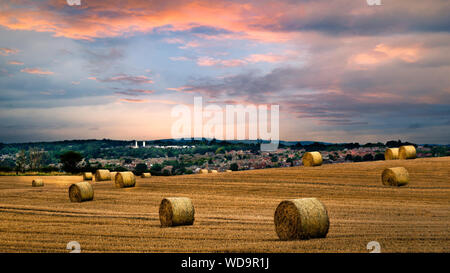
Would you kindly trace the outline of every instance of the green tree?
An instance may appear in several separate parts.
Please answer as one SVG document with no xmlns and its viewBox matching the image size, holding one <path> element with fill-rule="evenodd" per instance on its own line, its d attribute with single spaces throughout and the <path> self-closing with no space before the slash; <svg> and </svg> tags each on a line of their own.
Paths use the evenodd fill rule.
<svg viewBox="0 0 450 273">
<path fill-rule="evenodd" d="M 0 162 L 0 170 L 5 171 L 12 171 L 15 167 L 16 165 L 14 160 L 10 159 L 5 159 L 1 161 Z"/>
<path fill-rule="evenodd" d="M 79 171 L 78 164 L 82 161 L 83 157 L 80 153 L 73 151 L 69 151 L 60 155 L 60 161 L 62 164 L 62 170 L 66 172 L 73 173 L 75 173 Z"/>
<path fill-rule="evenodd" d="M 375 161 L 384 160 L 385 159 L 384 154 L 380 153 L 377 153 L 374 158 Z"/>
<path fill-rule="evenodd" d="M 230 166 L 230 170 L 234 171 L 238 171 L 239 167 L 237 163 L 232 163 Z"/>
<path fill-rule="evenodd" d="M 16 158 L 16 173 L 21 172 L 25 172 L 25 168 L 27 163 L 27 158 L 26 154 L 24 150 L 20 150 Z"/>
<path fill-rule="evenodd" d="M 132 159 L 128 158 L 125 158 L 124 160 L 124 164 L 131 164 L 132 163 Z"/>
<path fill-rule="evenodd" d="M 364 155 L 362 159 L 364 161 L 373 161 L 374 159 L 373 155 L 369 153 L 368 153 Z"/>
<path fill-rule="evenodd" d="M 135 169 L 135 173 L 136 175 L 140 175 L 148 170 L 147 165 L 143 163 L 140 163 L 136 165 Z"/>
<path fill-rule="evenodd" d="M 293 159 L 292 158 L 288 158 L 286 161 L 286 163 L 290 163 L 291 167 L 293 166 Z"/>
<path fill-rule="evenodd" d="M 151 174 L 154 175 L 160 174 L 160 173 L 162 169 L 163 168 L 161 164 L 156 163 L 155 165 L 154 163 L 150 169 Z"/>
<path fill-rule="evenodd" d="M 357 154 L 354 158 L 353 156 L 353 161 L 356 162 L 361 162 L 362 161 L 362 157 L 358 155 Z"/>
<path fill-rule="evenodd" d="M 28 155 L 29 153 L 30 169 L 33 170 L 37 170 L 41 168 L 42 163 L 42 159 L 44 155 L 44 151 L 37 148 L 29 148 Z"/>
<path fill-rule="evenodd" d="M 219 147 L 215 152 L 215 154 L 225 154 L 225 150 L 224 147 Z"/>
</svg>

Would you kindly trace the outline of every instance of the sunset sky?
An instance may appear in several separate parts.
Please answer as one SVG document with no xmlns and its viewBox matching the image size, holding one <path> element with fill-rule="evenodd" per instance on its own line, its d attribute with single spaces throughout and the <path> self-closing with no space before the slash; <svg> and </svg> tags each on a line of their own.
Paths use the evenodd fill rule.
<svg viewBox="0 0 450 273">
<path fill-rule="evenodd" d="M 204 104 L 258 104 L 280 105 L 280 140 L 311 140 L 331 142 L 373 142 L 400 139 L 417 143 L 450 144 L 450 0 L 382 0 L 382 6 L 369 6 L 365 0 L 305 1 L 285 0 L 143 1 L 139 0 L 119 1 L 81 0 L 81 6 L 69 6 L 66 0 L 40 1 L 0 1 L 0 142 L 47 141 L 69 139 L 158 139 L 171 137 L 171 126 L 175 119 L 169 115 L 176 104 L 192 105 L 195 97 L 203 97 Z"/>
</svg>

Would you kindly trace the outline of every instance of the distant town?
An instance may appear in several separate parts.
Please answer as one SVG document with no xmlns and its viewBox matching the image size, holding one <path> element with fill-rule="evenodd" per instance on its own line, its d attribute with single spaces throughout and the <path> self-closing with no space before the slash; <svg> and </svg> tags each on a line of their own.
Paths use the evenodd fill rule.
<svg viewBox="0 0 450 273">
<path fill-rule="evenodd" d="M 416 146 L 418 157 L 450 156 L 450 145 L 419 145 L 412 143 L 399 141 L 389 141 L 385 143 L 368 143 L 364 144 L 354 143 L 337 144 L 307 141 L 293 142 L 285 142 L 281 141 L 278 150 L 271 152 L 261 152 L 260 147 L 261 141 L 222 141 L 213 139 L 191 140 L 183 140 L 125 141 L 104 139 L 102 140 L 77 140 L 52 142 L 6 144 L 0 144 L 0 172 L 20 174 L 30 172 L 53 173 L 57 172 L 66 173 L 76 173 L 104 168 L 113 171 L 122 171 L 129 170 L 139 174 L 145 172 L 150 172 L 154 175 L 177 175 L 198 173 L 201 169 L 216 170 L 220 172 L 228 170 L 233 171 L 301 166 L 303 154 L 308 151 L 319 151 L 322 155 L 324 164 L 384 160 L 384 152 L 387 147 L 397 147 L 407 144 L 412 144 Z"/>
</svg>

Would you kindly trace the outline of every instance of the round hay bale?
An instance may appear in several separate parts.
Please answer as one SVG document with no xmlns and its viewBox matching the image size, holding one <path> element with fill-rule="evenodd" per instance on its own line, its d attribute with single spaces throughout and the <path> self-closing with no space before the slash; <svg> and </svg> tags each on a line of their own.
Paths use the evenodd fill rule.
<svg viewBox="0 0 450 273">
<path fill-rule="evenodd" d="M 32 187 L 43 187 L 44 185 L 44 183 L 42 179 L 35 179 L 33 180 L 32 181 Z"/>
<path fill-rule="evenodd" d="M 396 186 L 402 186 L 408 184 L 409 180 L 409 174 L 407 170 L 403 167 L 394 167 L 392 168 L 388 168 L 383 171 L 381 177 L 382 183 L 383 185 Z"/>
<path fill-rule="evenodd" d="M 323 161 L 320 152 L 307 152 L 303 155 L 302 160 L 303 165 L 308 167 L 315 166 L 321 166 Z"/>
<path fill-rule="evenodd" d="M 173 197 L 171 198 L 164 198 L 160 204 L 159 213 L 161 227 L 167 227 L 185 225 L 192 225 L 194 221 L 194 217 L 195 211 L 191 199 L 183 197 Z"/>
<path fill-rule="evenodd" d="M 416 157 L 416 150 L 414 146 L 412 145 L 408 145 L 406 146 L 401 146 L 399 149 L 399 159 L 403 160 L 408 159 L 415 159 Z"/>
<path fill-rule="evenodd" d="M 141 178 L 150 178 L 151 177 L 151 173 L 142 173 Z"/>
<path fill-rule="evenodd" d="M 84 172 L 83 175 L 83 180 L 93 180 L 93 174 L 90 172 Z"/>
<path fill-rule="evenodd" d="M 276 233 L 281 240 L 291 240 L 315 238 L 322 238 L 326 237 L 329 227 L 329 220 L 326 207 L 316 198 L 305 198 L 301 199 L 286 200 L 281 202 L 278 206 L 275 212 L 274 219 Z"/>
<path fill-rule="evenodd" d="M 209 170 L 209 173 L 216 174 L 219 172 L 216 170 Z"/>
<path fill-rule="evenodd" d="M 134 187 L 136 183 L 136 180 L 134 175 L 133 172 L 118 172 L 116 175 L 115 179 L 115 183 L 116 187 L 120 188 L 129 187 Z"/>
<path fill-rule="evenodd" d="M 96 182 L 101 181 L 106 181 L 111 180 L 111 174 L 109 170 L 101 169 L 100 169 L 96 171 L 95 176 L 95 180 Z"/>
<path fill-rule="evenodd" d="M 207 174 L 208 172 L 208 170 L 206 169 L 201 169 L 199 173 L 202 174 Z"/>
<path fill-rule="evenodd" d="M 69 197 L 71 202 L 81 202 L 86 201 L 93 200 L 94 196 L 94 192 L 93 188 L 89 182 L 78 182 L 80 183 L 72 184 L 69 188 Z"/>
<path fill-rule="evenodd" d="M 226 170 L 226 172 L 232 172 L 232 170 Z"/>
<path fill-rule="evenodd" d="M 384 156 L 385 156 L 385 160 L 395 160 L 399 159 L 399 148 L 386 148 Z"/>
<path fill-rule="evenodd" d="M 118 172 L 110 172 L 111 180 L 114 181 L 115 181 L 115 177 L 117 173 Z"/>
</svg>

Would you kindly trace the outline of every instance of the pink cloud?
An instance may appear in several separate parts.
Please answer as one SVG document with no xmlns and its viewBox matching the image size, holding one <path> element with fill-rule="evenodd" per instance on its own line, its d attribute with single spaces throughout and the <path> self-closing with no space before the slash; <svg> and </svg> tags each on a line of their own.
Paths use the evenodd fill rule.
<svg viewBox="0 0 450 273">
<path fill-rule="evenodd" d="M 224 60 L 208 57 L 199 57 L 197 61 L 197 65 L 202 66 L 213 66 L 232 67 L 241 66 L 246 64 L 247 63 L 243 60 L 238 59 Z"/>
<path fill-rule="evenodd" d="M 118 100 L 122 102 L 133 103 L 145 103 L 149 101 L 145 99 L 132 99 L 122 98 Z"/>
<path fill-rule="evenodd" d="M 164 104 L 173 105 L 178 104 L 178 102 L 170 100 L 159 100 L 151 99 L 153 100 L 145 99 L 134 99 L 122 98 L 118 100 L 122 102 L 133 103 L 153 103 Z"/>
<path fill-rule="evenodd" d="M 164 40 L 166 42 L 170 44 L 184 44 L 184 40 L 177 38 L 168 38 Z"/>
<path fill-rule="evenodd" d="M 0 16 L 0 24 L 10 29 L 17 30 L 29 30 L 41 32 L 52 32 L 57 37 L 65 37 L 75 39 L 93 40 L 97 38 L 114 37 L 137 32 L 145 33 L 153 31 L 186 31 L 198 26 L 215 26 L 233 33 L 224 34 L 229 38 L 250 39 L 276 42 L 285 41 L 281 38 L 291 36 L 285 33 L 277 33 L 273 31 L 264 29 L 265 25 L 275 24 L 277 16 L 273 16 L 273 12 L 279 14 L 292 5 L 276 2 L 266 3 L 271 6 L 270 11 L 260 6 L 252 3 L 246 3 L 223 1 L 155 1 L 151 2 L 138 0 L 124 2 L 117 0 L 110 1 L 90 1 L 86 8 L 81 7 L 80 11 L 69 15 L 61 10 L 67 9 L 66 1 L 53 1 L 42 3 L 35 1 L 30 5 L 3 4 Z M 189 42 L 180 48 L 199 47 L 198 42 Z M 166 42 L 173 43 L 181 43 L 181 39 L 176 40 L 172 39 Z M 223 34 L 208 36 L 224 36 Z M 110 16 L 112 10 L 115 16 Z"/>
<path fill-rule="evenodd" d="M 179 47 L 181 49 L 186 49 L 195 47 L 199 47 L 201 44 L 197 41 L 191 41 L 189 42 L 184 45 Z"/>
<path fill-rule="evenodd" d="M 53 33 L 58 37 L 92 40 L 97 38 L 114 37 L 136 33 L 148 33 L 154 31 L 188 31 L 198 26 L 208 26 L 226 31 L 212 34 L 196 33 L 193 34 L 204 39 L 245 39 L 277 43 L 296 40 L 295 34 L 315 31 L 338 34 L 345 33 L 360 33 L 365 36 L 385 32 L 405 33 L 410 30 L 434 30 L 441 31 L 448 14 L 449 8 L 443 0 L 433 1 L 432 5 L 425 1 L 409 1 L 406 7 L 404 1 L 389 1 L 389 12 L 380 13 L 378 8 L 369 8 L 363 1 L 332 1 L 276 1 L 272 0 L 250 1 L 207 1 L 203 0 L 183 1 L 153 1 L 133 0 L 127 1 L 112 0 L 108 1 L 88 1 L 73 13 L 67 13 L 67 1 L 14 1 L 2 4 L 2 11 L 0 15 L 0 25 L 15 30 L 28 30 Z M 181 44 L 180 40 L 167 41 Z M 189 43 L 183 47 L 197 46 Z"/>
<path fill-rule="evenodd" d="M 417 62 L 420 58 L 423 50 L 420 46 L 416 45 L 411 46 L 407 47 L 401 46 L 390 46 L 383 44 L 378 44 L 371 51 L 361 53 L 351 56 L 348 62 L 350 65 L 363 66 L 377 65 L 378 64 L 383 63 L 394 60 L 400 60 L 404 62 L 411 63 Z"/>
<path fill-rule="evenodd" d="M 277 55 L 270 53 L 268 54 L 253 54 L 246 58 L 246 61 L 251 62 L 249 63 L 264 62 L 273 63 L 282 61 L 286 59 L 286 57 L 282 55 Z"/>
<path fill-rule="evenodd" d="M 202 66 L 211 66 L 216 65 L 221 61 L 216 59 L 208 57 L 200 57 L 197 61 L 197 65 Z"/>
<path fill-rule="evenodd" d="M 50 71 L 45 71 L 39 68 L 25 68 L 19 71 L 30 74 L 47 75 L 51 75 L 55 73 Z"/>
<path fill-rule="evenodd" d="M 186 57 L 182 57 L 183 56 L 179 57 L 169 57 L 170 60 L 175 61 L 185 61 L 190 60 Z"/>
<path fill-rule="evenodd" d="M 190 93 L 190 91 L 186 91 L 184 90 L 189 89 L 192 87 L 186 86 L 180 86 L 182 87 L 170 88 L 165 88 L 168 90 L 180 92 L 185 92 Z"/>
<path fill-rule="evenodd" d="M 197 59 L 197 65 L 202 66 L 213 66 L 232 67 L 241 66 L 253 63 L 263 62 L 272 63 L 280 62 L 288 60 L 295 60 L 299 55 L 298 53 L 291 51 L 286 51 L 285 54 L 279 54 L 279 55 L 271 53 L 265 54 L 252 54 L 242 59 L 235 59 L 225 60 L 209 57 L 201 57 Z"/>
<path fill-rule="evenodd" d="M 9 61 L 8 64 L 13 65 L 24 65 L 24 63 L 23 62 L 15 61 Z"/>
<path fill-rule="evenodd" d="M 150 94 L 155 92 L 153 90 L 139 89 L 128 89 L 129 92 L 139 93 Z"/>
<path fill-rule="evenodd" d="M 6 48 L 0 48 L 0 55 L 7 56 L 13 54 L 15 54 L 19 52 L 20 51 L 16 49 Z"/>
<path fill-rule="evenodd" d="M 173 105 L 178 104 L 180 103 L 172 100 L 148 100 L 148 102 L 155 103 L 164 104 Z"/>
</svg>

